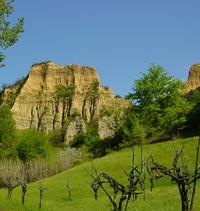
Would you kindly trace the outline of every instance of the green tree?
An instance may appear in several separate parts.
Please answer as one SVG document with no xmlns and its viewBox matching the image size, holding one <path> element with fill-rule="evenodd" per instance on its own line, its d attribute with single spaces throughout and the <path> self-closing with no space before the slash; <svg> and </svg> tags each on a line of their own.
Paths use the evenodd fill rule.
<svg viewBox="0 0 200 211">
<path fill-rule="evenodd" d="M 127 98 L 133 101 L 139 113 L 144 126 L 147 131 L 148 135 L 152 135 L 156 131 L 161 129 L 169 133 L 174 130 L 180 128 L 186 120 L 185 116 L 189 110 L 189 104 L 183 96 L 180 90 L 184 85 L 181 81 L 169 75 L 164 69 L 164 68 L 158 65 L 152 65 L 148 70 L 146 74 L 143 74 L 140 79 L 135 81 L 135 84 L 133 88 L 133 93 L 128 94 Z M 181 112 L 180 107 L 184 108 Z M 172 122 L 168 120 L 172 120 Z"/>
<path fill-rule="evenodd" d="M 71 110 L 74 94 L 75 96 L 75 86 L 73 85 L 63 85 L 61 84 L 56 87 L 56 90 L 54 94 L 54 97 L 57 102 L 61 101 L 63 106 L 62 121 L 62 125 L 64 125 L 67 116 L 69 118 L 71 114 Z"/>
<path fill-rule="evenodd" d="M 102 142 L 101 143 L 99 137 L 98 133 L 98 129 L 94 124 L 90 123 L 88 123 L 87 126 L 87 130 L 86 135 L 84 140 L 89 152 L 91 152 L 92 153 L 94 157 L 96 157 L 100 156 L 105 155 L 105 149 Z"/>
<path fill-rule="evenodd" d="M 78 133 L 74 138 L 72 143 L 70 145 L 73 147 L 82 147 L 84 144 L 87 148 L 88 152 L 90 152 L 93 157 L 98 157 L 102 156 L 106 154 L 106 151 L 109 146 L 108 146 L 106 141 L 103 141 L 99 139 L 99 137 L 97 125 L 94 125 L 96 124 L 90 122 L 90 123 L 87 124 L 87 131 L 85 132 Z"/>
<path fill-rule="evenodd" d="M 5 148 L 11 147 L 16 140 L 16 127 L 15 122 L 12 116 L 12 113 L 9 107 L 10 106 L 5 105 L 0 108 L 0 142 L 3 146 Z"/>
<path fill-rule="evenodd" d="M 3 157 L 10 158 L 15 158 L 17 155 L 16 150 L 17 138 L 16 127 L 15 122 L 12 116 L 12 113 L 9 106 L 5 105 L 0 108 L 0 157 L 3 158 Z"/>
<path fill-rule="evenodd" d="M 134 107 L 130 108 L 127 108 L 126 113 L 124 117 L 124 120 L 120 129 L 120 133 L 121 133 L 123 138 L 123 142 L 128 142 L 128 145 L 133 144 L 142 144 L 145 138 L 145 130 L 143 126 L 142 122 L 139 118 L 137 113 L 135 112 Z"/>
<path fill-rule="evenodd" d="M 88 100 L 90 105 L 89 107 L 90 117 L 90 121 L 92 121 L 94 117 L 97 107 L 97 102 L 99 98 L 100 94 L 99 89 L 100 85 L 98 80 L 93 80 L 88 89 L 83 103 L 82 112 L 82 116 L 87 119 L 86 116 L 86 103 Z"/>
<path fill-rule="evenodd" d="M 200 112 L 200 88 L 198 88 L 196 89 L 191 91 L 185 95 L 186 99 L 188 100 L 191 105 L 192 108 L 187 117 L 187 125 L 191 131 L 192 128 L 192 130 L 196 130 L 198 131 L 200 127 L 200 118 L 199 120 Z"/>
<path fill-rule="evenodd" d="M 23 31 L 24 20 L 23 18 L 19 18 L 15 24 L 16 25 L 11 26 L 11 24 L 8 18 L 12 13 L 14 10 L 13 4 L 14 0 L 0 0 L 0 49 L 1 47 L 0 54 L 0 67 L 4 66 L 2 63 L 2 62 L 5 58 L 5 56 L 3 52 L 6 48 L 8 48 L 16 43 L 19 38 L 20 35 Z"/>
<path fill-rule="evenodd" d="M 163 115 L 160 115 L 159 120 L 159 125 L 160 129 L 164 129 L 168 135 L 169 134 L 172 138 L 173 135 L 177 135 L 179 129 L 184 129 L 186 126 L 187 119 L 187 115 L 191 109 L 192 107 L 192 105 L 186 101 L 183 97 L 181 99 L 180 97 L 175 99 L 174 98 L 173 104 L 172 102 L 171 106 L 166 107 L 163 112 Z"/>
</svg>

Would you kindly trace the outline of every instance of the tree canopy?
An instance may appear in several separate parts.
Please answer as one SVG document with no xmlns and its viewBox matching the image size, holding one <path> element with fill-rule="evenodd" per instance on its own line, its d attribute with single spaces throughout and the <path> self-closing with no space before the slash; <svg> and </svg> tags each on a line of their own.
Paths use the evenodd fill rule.
<svg viewBox="0 0 200 211">
<path fill-rule="evenodd" d="M 184 86 L 183 82 L 171 76 L 166 72 L 164 68 L 158 65 L 152 65 L 148 70 L 146 74 L 143 74 L 141 78 L 135 81 L 135 84 L 133 88 L 133 92 L 128 94 L 127 98 L 131 100 L 136 108 L 139 114 L 144 126 L 147 130 L 147 133 L 151 134 L 155 131 L 160 130 L 164 130 L 169 133 L 176 131 L 186 120 L 186 114 L 190 108 L 189 104 L 183 96 L 180 90 Z"/>
<path fill-rule="evenodd" d="M 24 24 L 24 19 L 20 17 L 14 25 L 11 25 L 11 23 L 9 19 L 8 18 L 13 12 L 14 11 L 14 7 L 13 6 L 14 0 L 0 0 L 0 67 L 4 66 L 2 63 L 5 58 L 5 54 L 2 52 L 7 48 L 8 48 L 16 43 L 19 38 L 20 34 L 25 30 L 23 28 Z"/>
</svg>

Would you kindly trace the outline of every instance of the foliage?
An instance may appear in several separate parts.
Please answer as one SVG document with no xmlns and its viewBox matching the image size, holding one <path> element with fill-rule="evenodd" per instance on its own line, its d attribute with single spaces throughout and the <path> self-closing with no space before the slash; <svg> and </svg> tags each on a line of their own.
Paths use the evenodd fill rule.
<svg viewBox="0 0 200 211">
<path fill-rule="evenodd" d="M 190 111 L 192 107 L 192 105 L 186 101 L 183 97 L 179 97 L 181 98 L 174 99 L 174 101 L 172 105 L 168 107 L 163 111 L 163 116 L 162 114 L 159 118 L 159 128 L 162 130 L 166 131 L 166 133 L 172 135 L 170 136 L 177 135 L 178 131 L 184 129 L 185 126 L 187 121 L 187 115 Z"/>
<path fill-rule="evenodd" d="M 76 135 L 75 136 L 73 139 L 72 144 L 71 142 L 70 146 L 75 147 L 77 148 L 82 146 L 85 142 L 86 137 L 86 133 L 85 132 L 81 132 Z"/>
<path fill-rule="evenodd" d="M 123 98 L 119 95 L 115 95 L 115 98 L 119 99 Z"/>
<path fill-rule="evenodd" d="M 5 56 L 2 51 L 3 50 L 4 50 L 15 44 L 19 38 L 20 34 L 23 32 L 23 28 L 24 22 L 23 18 L 19 18 L 13 27 L 8 19 L 8 18 L 13 12 L 14 9 L 13 4 L 13 0 L 0 0 L 0 46 L 2 50 L 1 49 L 0 55 L 0 59 L 1 67 L 3 66 L 2 62 L 5 58 Z"/>
<path fill-rule="evenodd" d="M 15 122 L 13 118 L 12 113 L 9 107 L 10 106 L 5 105 L 0 108 L 0 143 L 1 143 L 6 146 L 10 146 L 11 143 L 15 140 L 16 136 L 16 129 Z"/>
<path fill-rule="evenodd" d="M 17 147 L 17 150 L 19 158 L 23 161 L 27 161 L 38 158 L 47 156 L 50 150 L 50 145 L 48 141 L 48 137 L 44 134 L 38 131 L 34 130 L 27 130 L 22 132 L 19 138 L 19 143 Z"/>
<path fill-rule="evenodd" d="M 89 123 L 88 123 L 87 127 L 87 131 L 84 138 L 84 142 L 88 149 L 88 151 L 92 153 L 94 157 L 105 155 L 104 152 L 105 151 L 101 148 L 103 148 L 103 144 L 101 143 L 99 139 L 98 130 L 93 124 Z"/>
<path fill-rule="evenodd" d="M 1 105 L 6 104 L 12 108 L 13 104 L 14 105 L 16 98 L 19 94 L 21 90 L 22 87 L 26 81 L 27 77 L 22 77 L 21 79 L 17 79 L 13 85 L 5 85 L 5 83 L 2 87 L 2 90 L 0 94 L 0 103 Z M 6 88 L 10 88 L 10 90 L 8 89 L 6 93 L 5 90 Z M 5 93 L 5 97 L 4 95 Z"/>
<path fill-rule="evenodd" d="M 97 100 L 98 100 L 100 95 L 99 91 L 99 87 L 100 85 L 98 80 L 93 80 L 88 89 L 85 97 L 82 109 L 82 115 L 85 119 L 86 117 L 86 113 L 85 108 L 87 99 L 90 103 L 90 109 L 89 107 L 90 115 L 90 121 L 92 121 L 94 117 L 94 115 L 96 111 L 96 106 Z"/>
<path fill-rule="evenodd" d="M 131 145 L 135 144 L 139 144 L 144 141 L 146 133 L 146 132 L 143 126 L 143 122 L 140 119 L 135 106 L 131 106 L 125 109 L 120 108 L 104 109 L 101 112 L 101 121 L 103 121 L 107 128 L 113 131 L 113 135 L 109 137 L 102 140 L 102 142 L 106 148 L 107 152 L 109 150 L 118 149 L 121 147 L 133 146 Z"/>
<path fill-rule="evenodd" d="M 132 100 L 137 108 L 144 126 L 147 131 L 147 135 L 152 135 L 155 131 L 162 130 L 169 134 L 175 130 L 179 130 L 186 121 L 186 116 L 190 109 L 190 105 L 182 95 L 180 91 L 184 84 L 180 81 L 171 76 L 160 66 L 152 65 L 148 70 L 146 74 L 143 74 L 141 78 L 135 81 L 135 85 L 133 88 L 133 93 L 129 93 L 127 97 L 128 99 Z"/>
<path fill-rule="evenodd" d="M 61 84 L 57 86 L 56 89 L 55 94 L 55 98 L 59 100 L 61 99 L 62 100 L 66 100 L 72 97 L 73 97 L 73 96 L 75 93 L 75 86 L 73 85 L 66 86 Z"/>
<path fill-rule="evenodd" d="M 93 80 L 95 81 L 91 81 L 93 82 L 91 83 L 87 93 L 87 96 L 93 98 L 97 98 L 99 95 L 99 81 L 97 80 Z"/>
<path fill-rule="evenodd" d="M 66 126 L 66 117 L 68 117 L 69 118 L 71 114 L 71 110 L 72 106 L 73 98 L 75 94 L 75 85 L 63 85 L 61 84 L 56 87 L 56 91 L 54 93 L 54 97 L 57 103 L 59 103 L 61 101 L 63 105 L 62 122 L 62 126 Z"/>
<path fill-rule="evenodd" d="M 14 147 L 15 144 L 17 139 L 16 127 L 15 122 L 13 118 L 12 113 L 9 107 L 10 106 L 4 105 L 0 108 L 0 149 L 1 155 L 0 157 L 15 157 L 16 155 L 16 153 Z"/>
<path fill-rule="evenodd" d="M 41 73 L 43 80 L 44 83 L 46 80 L 47 73 L 48 69 L 48 64 L 47 63 L 43 63 L 41 67 Z"/>
<path fill-rule="evenodd" d="M 191 111 L 188 113 L 187 118 L 187 126 L 191 129 L 199 129 L 200 125 L 199 117 L 200 115 L 200 88 L 198 88 L 196 89 L 191 91 L 185 95 L 186 98 L 189 102 L 192 107 Z"/>
<path fill-rule="evenodd" d="M 64 142 L 64 131 L 60 130 L 55 130 L 57 131 L 52 131 L 50 134 L 50 136 L 49 140 L 52 146 L 55 147 L 62 147 Z"/>
<path fill-rule="evenodd" d="M 139 118 L 138 115 L 135 110 L 134 107 L 129 107 L 131 108 L 127 108 L 126 113 L 124 117 L 124 120 L 120 129 L 121 134 L 122 132 L 123 141 L 128 142 L 129 144 L 129 146 L 133 144 L 138 144 L 142 143 L 145 138 L 145 130 L 143 126 L 142 122 Z"/>
<path fill-rule="evenodd" d="M 72 147 L 80 147 L 84 145 L 87 147 L 88 152 L 92 153 L 92 154 L 93 157 L 97 157 L 102 156 L 106 154 L 106 149 L 108 148 L 107 143 L 108 142 L 102 141 L 99 138 L 98 130 L 96 126 L 95 128 L 95 125 L 91 123 L 88 123 L 86 132 L 81 132 L 76 135 L 73 140 L 71 144 L 69 145 Z"/>
</svg>

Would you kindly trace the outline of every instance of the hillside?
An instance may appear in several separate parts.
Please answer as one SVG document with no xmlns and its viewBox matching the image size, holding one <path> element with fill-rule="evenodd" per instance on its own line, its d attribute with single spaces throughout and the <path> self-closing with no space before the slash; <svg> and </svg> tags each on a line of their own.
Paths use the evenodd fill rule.
<svg viewBox="0 0 200 211">
<path fill-rule="evenodd" d="M 94 197 L 90 187 L 91 179 L 87 173 L 91 168 L 91 163 L 88 162 L 52 177 L 48 178 L 43 181 L 44 187 L 47 188 L 44 195 L 44 202 L 42 210 L 51 211 L 60 211 L 64 210 L 77 211 L 93 211 L 110 210 L 110 206 L 107 198 L 101 193 L 97 201 L 94 200 Z M 134 203 L 130 202 L 130 210 L 147 211 L 169 211 L 180 210 L 180 201 L 177 187 L 168 180 L 166 179 L 162 179 L 157 182 L 155 187 L 151 193 L 148 188 L 146 195 L 146 204 L 140 199 Z M 187 161 L 193 169 L 194 163 L 195 153 L 197 138 L 191 138 L 189 139 L 180 139 L 176 141 L 172 141 L 149 145 L 144 145 L 144 154 L 146 158 L 151 154 L 161 163 L 170 166 L 173 156 L 174 148 L 184 146 Z M 108 173 L 115 178 L 119 178 L 120 181 L 125 181 L 125 177 L 122 169 L 129 169 L 131 162 L 131 149 L 125 149 L 118 152 L 114 152 L 102 158 L 94 160 L 94 164 L 98 170 L 102 170 Z M 28 185 L 27 195 L 24 209 L 21 207 L 20 194 L 21 191 L 19 187 L 14 191 L 12 201 L 6 201 L 6 190 L 1 191 L 0 209 L 9 211 L 11 210 L 27 210 L 32 211 L 38 210 L 39 194 L 39 183 L 37 182 Z M 72 201 L 67 201 L 67 192 L 66 188 L 67 178 L 70 180 L 72 188 Z M 196 202 L 199 200 L 200 192 L 200 188 L 198 184 L 195 205 L 195 210 L 200 210 L 200 205 Z M 138 163 L 139 157 L 139 147 L 136 147 L 136 160 Z"/>
</svg>

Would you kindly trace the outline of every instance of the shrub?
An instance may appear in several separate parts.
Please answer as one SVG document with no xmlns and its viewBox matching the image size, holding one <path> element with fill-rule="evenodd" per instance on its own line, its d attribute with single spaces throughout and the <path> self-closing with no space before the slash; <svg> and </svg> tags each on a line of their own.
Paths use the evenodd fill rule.
<svg viewBox="0 0 200 211">
<path fill-rule="evenodd" d="M 95 123 L 88 123 L 87 128 L 87 132 L 82 132 L 76 135 L 73 140 L 71 144 L 69 145 L 72 147 L 82 147 L 84 144 L 87 148 L 88 152 L 92 153 L 93 158 L 94 157 L 97 157 L 102 156 L 106 154 L 107 143 L 103 141 L 100 141 L 98 132 L 97 127 L 93 124 Z"/>
<path fill-rule="evenodd" d="M 99 139 L 98 129 L 91 124 L 88 124 L 87 130 L 87 134 L 86 134 L 84 142 L 88 149 L 88 151 L 92 153 L 94 157 L 97 157 L 102 156 L 106 154 L 106 146 L 104 142 Z"/>
<path fill-rule="evenodd" d="M 52 146 L 55 147 L 62 147 L 64 142 L 64 131 L 60 130 L 56 130 L 58 131 L 54 131 L 50 133 L 50 139 L 49 139 Z"/>
<path fill-rule="evenodd" d="M 74 138 L 71 144 L 69 145 L 72 147 L 81 147 L 85 142 L 85 141 L 87 134 L 83 132 L 81 132 L 77 134 Z"/>
<path fill-rule="evenodd" d="M 31 160 L 36 158 L 45 157 L 47 156 L 49 151 L 50 151 L 50 144 L 49 144 L 47 135 L 35 130 L 25 130 L 27 131 L 23 131 L 19 139 L 20 140 L 18 146 L 17 145 L 17 150 L 19 158 L 23 161 L 26 161 Z"/>
</svg>

